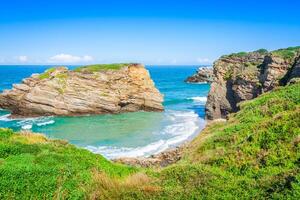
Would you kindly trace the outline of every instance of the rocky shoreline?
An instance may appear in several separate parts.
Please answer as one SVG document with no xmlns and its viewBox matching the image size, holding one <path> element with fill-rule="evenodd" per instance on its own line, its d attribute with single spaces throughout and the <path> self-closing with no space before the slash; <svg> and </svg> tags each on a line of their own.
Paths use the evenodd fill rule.
<svg viewBox="0 0 300 200">
<path fill-rule="evenodd" d="M 165 167 L 171 164 L 175 163 L 181 159 L 183 154 L 183 148 L 184 150 L 186 144 L 182 144 L 182 145 L 164 151 L 158 154 L 152 155 L 148 157 L 138 157 L 134 158 L 124 157 L 111 160 L 114 162 L 123 164 L 131 166 L 142 167 Z"/>
</svg>

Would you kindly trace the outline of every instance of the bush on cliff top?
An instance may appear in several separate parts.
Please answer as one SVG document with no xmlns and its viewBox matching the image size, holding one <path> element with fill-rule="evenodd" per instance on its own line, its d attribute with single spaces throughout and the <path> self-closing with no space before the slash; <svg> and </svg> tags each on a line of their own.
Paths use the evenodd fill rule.
<svg viewBox="0 0 300 200">
<path fill-rule="evenodd" d="M 163 169 L 137 169 L 113 164 L 102 157 L 60 141 L 49 140 L 40 135 L 26 134 L 15 134 L 11 130 L 1 129 L 0 134 L 0 199 L 21 198 L 25 199 L 36 198 L 56 198 L 60 199 L 73 198 L 104 199 L 238 199 L 300 199 L 300 83 L 290 86 L 282 87 L 255 99 L 241 104 L 241 110 L 231 116 L 229 121 L 211 124 L 196 138 L 186 148 L 183 159 L 177 163 Z"/>
</svg>

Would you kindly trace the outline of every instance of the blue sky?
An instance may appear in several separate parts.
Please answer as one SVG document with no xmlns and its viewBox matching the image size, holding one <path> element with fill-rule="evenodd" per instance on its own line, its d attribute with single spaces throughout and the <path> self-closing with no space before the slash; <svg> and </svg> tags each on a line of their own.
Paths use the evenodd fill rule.
<svg viewBox="0 0 300 200">
<path fill-rule="evenodd" d="M 268 0 L 260 1 L 256 0 L 248 1 L 229 0 L 225 1 L 217 0 L 204 1 L 188 0 L 129 0 L 125 1 L 107 0 L 46 0 L 42 1 L 32 0 L 1 0 L 0 9 L 0 64 L 76 64 L 122 62 L 141 62 L 147 64 L 210 64 L 221 55 L 241 51 L 250 51 L 262 48 L 270 50 L 292 46 L 300 46 L 300 1 L 293 0 L 272 1 Z"/>
</svg>

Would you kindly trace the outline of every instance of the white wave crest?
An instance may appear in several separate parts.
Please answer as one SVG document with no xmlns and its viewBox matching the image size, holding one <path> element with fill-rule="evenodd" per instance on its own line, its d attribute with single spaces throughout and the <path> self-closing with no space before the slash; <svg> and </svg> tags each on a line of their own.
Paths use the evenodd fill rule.
<svg viewBox="0 0 300 200">
<path fill-rule="evenodd" d="M 30 124 L 26 124 L 28 125 L 23 125 L 21 128 L 24 130 L 28 130 L 32 129 L 32 125 Z"/>
<path fill-rule="evenodd" d="M 207 99 L 207 97 L 192 97 L 187 99 L 192 100 L 196 103 L 206 103 Z"/>
<path fill-rule="evenodd" d="M 39 126 L 44 126 L 55 123 L 55 122 L 52 118 L 54 117 L 39 117 L 35 118 L 31 118 L 19 119 L 15 119 L 13 120 L 18 120 L 17 124 L 20 126 L 21 126 L 22 129 L 27 129 L 25 130 L 32 129 L 32 128 L 34 125 Z"/>
<path fill-rule="evenodd" d="M 0 116 L 0 121 L 7 121 L 5 122 L 10 121 L 14 120 L 9 118 L 10 114 L 8 114 Z"/>
<path fill-rule="evenodd" d="M 157 154 L 171 147 L 175 147 L 175 146 L 180 144 L 197 134 L 200 130 L 204 128 L 205 124 L 204 120 L 199 118 L 197 114 L 191 111 L 167 111 L 166 114 L 168 118 L 172 123 L 164 128 L 159 134 L 164 135 L 169 137 L 166 139 L 161 139 L 157 141 L 151 143 L 145 146 L 133 147 L 125 147 L 103 146 L 98 147 L 94 146 L 88 146 L 85 148 L 95 153 L 104 155 L 107 159 L 113 159 L 123 157 L 146 157 L 150 155 Z"/>
<path fill-rule="evenodd" d="M 51 121 L 40 122 L 42 123 L 37 123 L 37 126 L 43 126 L 53 124 L 56 122 L 53 120 L 49 120 Z"/>
</svg>

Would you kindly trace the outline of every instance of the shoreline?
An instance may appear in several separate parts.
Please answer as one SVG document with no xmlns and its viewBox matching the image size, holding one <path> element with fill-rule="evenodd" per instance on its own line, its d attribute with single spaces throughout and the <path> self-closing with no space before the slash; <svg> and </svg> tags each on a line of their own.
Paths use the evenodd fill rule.
<svg viewBox="0 0 300 200">
<path fill-rule="evenodd" d="M 180 160 L 181 160 L 182 156 L 183 150 L 187 145 L 187 144 L 192 141 L 185 141 L 185 142 L 175 147 L 171 147 L 157 154 L 154 154 L 147 157 L 139 156 L 141 157 L 122 157 L 115 159 L 110 160 L 115 163 L 119 163 L 131 166 L 140 167 L 165 167 L 171 164 L 173 164 Z M 202 132 L 198 133 L 199 134 Z"/>
<path fill-rule="evenodd" d="M 167 166 L 175 163 L 182 159 L 184 150 L 188 147 L 190 143 L 204 131 L 210 124 L 218 122 L 225 122 L 228 120 L 224 119 L 216 119 L 214 120 L 205 120 L 206 122 L 205 127 L 199 131 L 192 139 L 187 140 L 182 143 L 177 145 L 178 146 L 171 147 L 157 154 L 153 154 L 149 156 L 145 157 L 144 156 L 132 157 L 122 157 L 114 159 L 111 159 L 112 162 L 119 163 L 131 166 L 140 167 L 165 167 Z"/>
</svg>

